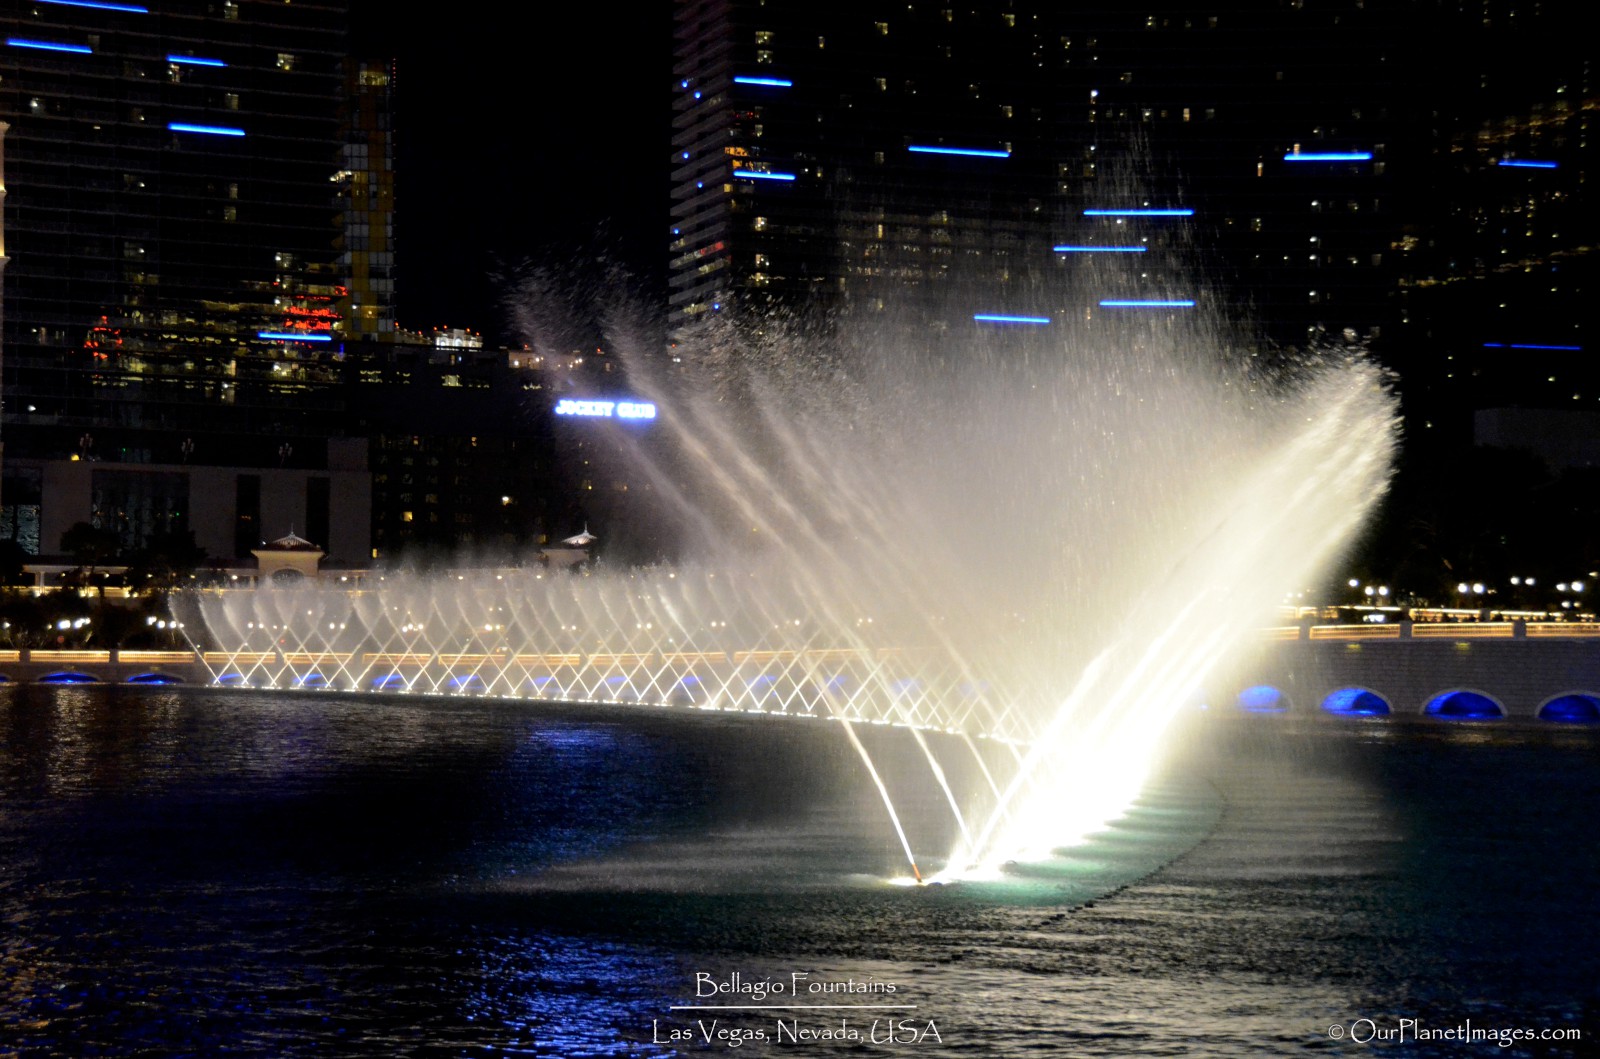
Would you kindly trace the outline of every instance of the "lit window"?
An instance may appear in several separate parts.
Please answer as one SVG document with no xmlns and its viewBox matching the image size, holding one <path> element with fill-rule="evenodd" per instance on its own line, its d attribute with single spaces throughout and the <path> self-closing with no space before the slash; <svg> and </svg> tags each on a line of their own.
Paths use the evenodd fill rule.
<svg viewBox="0 0 1600 1059">
<path fill-rule="evenodd" d="M 774 35 L 773 31 L 759 30 L 755 32 L 755 43 L 759 45 L 765 45 L 769 44 L 773 41 Z"/>
<path fill-rule="evenodd" d="M 285 52 L 279 52 L 277 56 L 276 64 L 278 69 L 285 71 L 289 71 L 293 70 L 295 64 L 296 58 L 294 54 Z"/>
<path fill-rule="evenodd" d="M 768 227 L 768 218 L 763 216 L 758 216 L 753 219 L 753 230 L 758 231 L 765 231 Z"/>
<path fill-rule="evenodd" d="M 880 35 L 887 36 L 889 32 L 889 26 L 887 22 L 876 22 L 875 26 Z"/>
</svg>

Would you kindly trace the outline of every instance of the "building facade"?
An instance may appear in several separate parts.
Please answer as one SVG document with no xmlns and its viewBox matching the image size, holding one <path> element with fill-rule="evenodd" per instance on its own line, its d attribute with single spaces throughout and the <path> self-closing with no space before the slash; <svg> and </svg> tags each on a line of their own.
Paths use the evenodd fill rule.
<svg viewBox="0 0 1600 1059">
<path fill-rule="evenodd" d="M 5 341 L 11 451 L 58 457 L 92 445 L 95 456 L 133 461 L 194 459 L 246 463 L 276 462 L 275 449 L 298 435 L 325 436 L 335 408 L 319 392 L 336 352 L 333 329 L 340 282 L 330 243 L 332 173 L 346 13 L 339 3 L 294 5 L 241 1 L 159 5 L 59 1 L 7 4 L 0 60 L 0 119 L 10 122 Z"/>
<path fill-rule="evenodd" d="M 1372 330 L 1392 315 L 1392 262 L 1385 254 L 1396 228 L 1390 159 L 1399 116 L 1389 104 L 1411 22 L 1352 2 L 1308 9 L 1302 3 L 1257 2 L 1115 11 L 1018 0 L 982 5 L 865 3 L 843 8 L 782 0 L 681 0 L 676 9 L 670 321 L 679 330 L 710 314 L 781 304 L 865 307 L 908 298 L 935 328 L 971 326 L 973 314 L 1078 320 L 1114 307 L 1104 302 L 1151 302 L 1254 318 L 1279 341 L 1303 342 L 1329 330 Z M 1138 267 L 1094 277 L 1102 285 L 1036 282 L 1093 254 L 1138 253 Z"/>
</svg>

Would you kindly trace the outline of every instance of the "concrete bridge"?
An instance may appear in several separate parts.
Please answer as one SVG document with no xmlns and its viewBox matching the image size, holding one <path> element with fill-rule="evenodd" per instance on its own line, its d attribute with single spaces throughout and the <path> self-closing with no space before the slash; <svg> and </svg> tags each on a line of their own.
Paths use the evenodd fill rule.
<svg viewBox="0 0 1600 1059">
<path fill-rule="evenodd" d="M 1205 688 L 1210 708 L 1326 714 L 1421 714 L 1488 719 L 1501 716 L 1600 722 L 1600 624 L 1497 622 L 1402 624 L 1305 626 L 1265 629 L 1240 662 Z M 900 652 L 793 651 L 710 652 L 687 656 L 656 653 L 583 655 L 286 653 L 102 650 L 56 651 L 0 650 L 0 680 L 58 683 L 77 682 L 210 684 L 220 673 L 224 682 L 319 689 L 433 692 L 439 694 L 510 694 L 589 701 L 692 704 L 692 697 L 681 695 L 684 677 L 747 687 L 765 684 L 773 689 L 759 704 L 763 712 L 786 712 L 773 698 L 795 681 L 784 674 L 823 665 L 837 669 L 855 664 L 893 671 Z M 793 712 L 813 712 L 817 703 L 800 710 L 800 698 L 816 698 L 794 688 Z"/>
</svg>

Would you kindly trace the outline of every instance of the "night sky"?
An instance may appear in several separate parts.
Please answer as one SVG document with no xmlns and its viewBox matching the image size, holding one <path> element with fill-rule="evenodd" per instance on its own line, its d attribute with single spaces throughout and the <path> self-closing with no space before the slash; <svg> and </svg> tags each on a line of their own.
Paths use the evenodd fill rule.
<svg viewBox="0 0 1600 1059">
<path fill-rule="evenodd" d="M 354 0 L 352 49 L 356 55 L 397 58 L 397 193 L 398 313 L 402 327 L 466 326 L 483 331 L 490 342 L 511 341 L 493 274 L 528 260 L 567 262 L 602 250 L 630 267 L 649 291 L 665 296 L 670 127 L 671 7 L 664 3 L 628 5 L 624 11 L 595 4 L 547 4 L 511 11 L 494 6 L 458 5 L 449 23 L 403 15 L 376 0 Z"/>
</svg>

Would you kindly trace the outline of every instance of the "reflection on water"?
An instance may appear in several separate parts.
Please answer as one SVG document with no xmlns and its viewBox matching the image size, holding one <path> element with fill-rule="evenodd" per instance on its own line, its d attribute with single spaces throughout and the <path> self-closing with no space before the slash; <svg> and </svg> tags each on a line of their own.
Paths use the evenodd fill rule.
<svg viewBox="0 0 1600 1059">
<path fill-rule="evenodd" d="M 878 883 L 896 862 L 895 842 L 836 730 L 781 722 L 618 712 L 567 713 L 482 701 L 416 704 L 148 689 L 0 688 L 0 1054 L 505 1055 L 595 1056 L 717 1054 L 697 1033 L 765 1034 L 731 1054 L 1061 1056 L 1368 1054 L 1371 1047 L 1327 1039 L 1330 1024 L 1419 1018 L 1424 1024 L 1599 1029 L 1600 914 L 1592 897 L 1600 860 L 1586 820 L 1600 797 L 1600 735 L 1587 729 L 1262 715 L 1199 718 L 1160 780 L 1118 825 L 1005 883 L 908 890 Z M 878 1013 L 879 1045 L 825 1040 L 774 1043 L 779 1021 L 818 1032 L 840 1024 L 833 1011 L 672 1011 L 722 998 L 697 996 L 705 981 L 788 980 L 890 984 L 909 1012 Z M 906 790 L 914 827 L 939 828 L 941 797 Z M 1415 1041 L 1387 1049 L 1398 1055 L 1462 1055 L 1459 1045 Z M 1505 1055 L 1583 1055 L 1593 1042 L 1496 1050 Z M 868 1033 L 874 1019 L 847 1012 L 848 1025 Z"/>
</svg>

